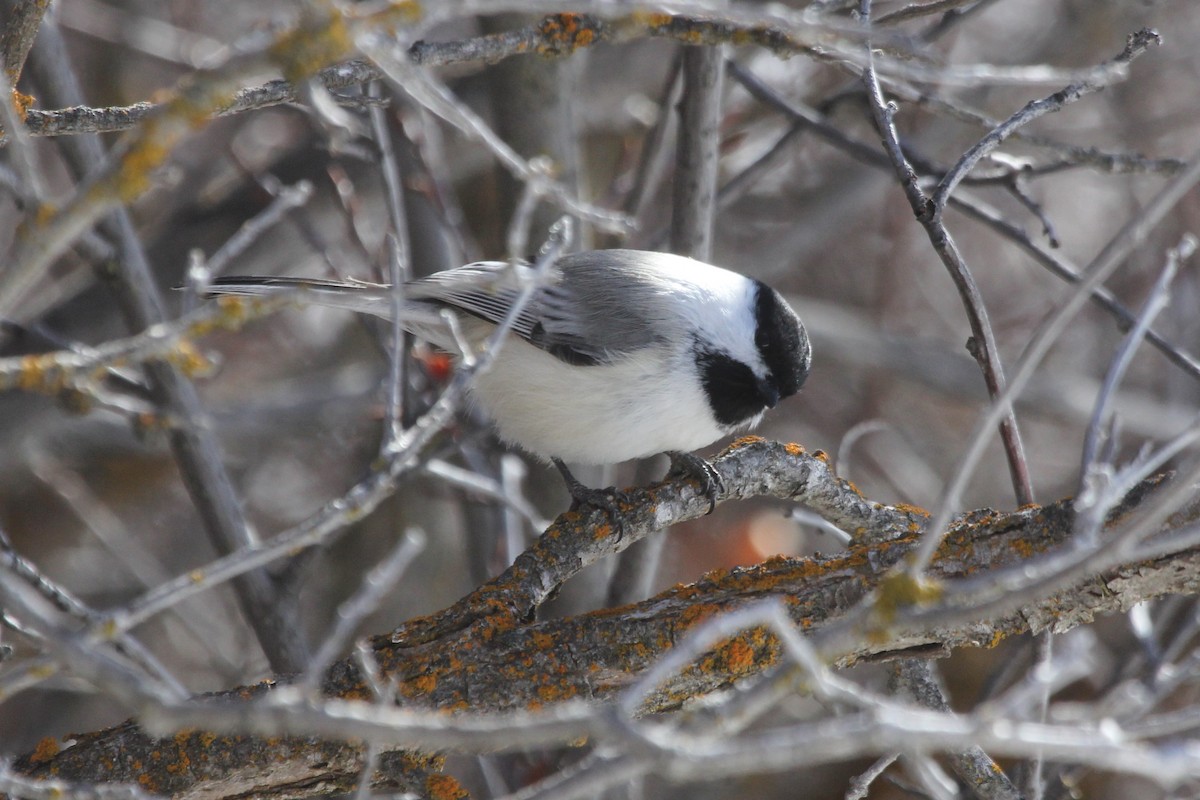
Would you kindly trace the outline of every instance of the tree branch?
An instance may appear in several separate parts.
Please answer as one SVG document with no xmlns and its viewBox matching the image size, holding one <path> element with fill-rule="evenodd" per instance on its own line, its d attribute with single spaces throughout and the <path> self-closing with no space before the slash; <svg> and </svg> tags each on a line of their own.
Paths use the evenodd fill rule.
<svg viewBox="0 0 1200 800">
<path fill-rule="evenodd" d="M 297 796 L 352 787 L 361 758 L 359 747 L 306 738 L 278 738 L 316 730 L 327 735 L 364 736 L 393 748 L 457 742 L 457 747 L 493 749 L 505 741 L 499 734 L 465 733 L 496 713 L 528 715 L 570 701 L 592 704 L 612 699 L 695 627 L 726 612 L 783 597 L 792 623 L 812 637 L 860 605 L 889 571 L 916 549 L 926 518 L 919 509 L 871 504 L 832 475 L 821 454 L 809 455 L 794 446 L 746 440 L 715 461 L 728 489 L 723 499 L 761 495 L 800 499 L 858 533 L 859 542 L 844 553 L 808 558 L 775 558 L 753 567 L 716 572 L 636 605 L 543 622 L 529 622 L 529 614 L 559 583 L 599 557 L 620 550 L 650 530 L 706 512 L 708 502 L 691 481 L 665 482 L 635 493 L 621 539 L 593 514 L 565 513 L 509 571 L 441 613 L 408 622 L 391 635 L 375 637 L 370 648 L 381 679 L 393 684 L 405 712 L 398 716 L 346 707 L 314 729 L 316 710 L 295 706 L 275 683 L 224 692 L 217 700 L 166 708 L 150 703 L 142 711 L 158 725 L 182 731 L 172 738 L 155 739 L 132 722 L 81 737 L 62 753 L 26 756 L 17 767 L 27 776 L 134 783 L 186 797 L 219 784 L 255 787 L 255 796 Z M 991 646 L 1013 634 L 1046 629 L 1064 630 L 1153 597 L 1190 589 L 1200 573 L 1200 548 L 1139 563 L 1124 563 L 1109 572 L 1021 598 L 1020 609 L 991 618 L 942 617 L 951 623 L 938 624 L 937 598 L 892 602 L 884 592 L 874 605 L 891 615 L 872 638 L 813 640 L 823 661 L 841 666 L 967 645 Z M 1071 543 L 1072 513 L 1069 502 L 1004 514 L 984 509 L 958 519 L 927 575 L 948 587 L 959 581 L 1002 581 Z M 737 634 L 647 693 L 641 711 L 662 712 L 778 665 L 781 653 L 778 639 L 756 627 Z M 327 697 L 367 700 L 374 694 L 358 660 L 348 659 L 332 667 L 323 686 Z M 536 735 L 565 743 L 580 733 L 580 716 L 547 717 Z M 1110 518 L 1123 520 L 1156 495 L 1157 480 L 1141 485 Z M 406 753 L 412 785 L 429 780 L 438 761 Z M 1194 508 L 1171 518 L 1161 535 L 1181 534 L 1196 524 Z M 503 717 L 488 724 L 487 730 L 506 730 Z M 444 711 L 469 709 L 477 713 L 447 717 Z M 207 723 L 215 731 L 180 730 Z M 512 747 L 528 744 L 506 734 Z"/>
</svg>

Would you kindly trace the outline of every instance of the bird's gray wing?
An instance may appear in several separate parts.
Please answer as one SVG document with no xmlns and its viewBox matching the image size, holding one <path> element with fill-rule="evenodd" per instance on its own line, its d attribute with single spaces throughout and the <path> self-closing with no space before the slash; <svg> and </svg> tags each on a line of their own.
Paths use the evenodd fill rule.
<svg viewBox="0 0 1200 800">
<path fill-rule="evenodd" d="M 572 254 L 560 258 L 514 322 L 512 332 L 563 361 L 578 365 L 603 364 L 663 340 L 655 298 L 664 292 L 664 287 L 650 279 L 650 273 L 639 268 L 638 253 L 613 250 Z M 408 285 L 407 297 L 416 300 L 430 300 L 450 305 L 497 325 L 503 320 L 519 294 L 521 280 L 505 262 L 479 262 L 425 277 Z"/>
</svg>

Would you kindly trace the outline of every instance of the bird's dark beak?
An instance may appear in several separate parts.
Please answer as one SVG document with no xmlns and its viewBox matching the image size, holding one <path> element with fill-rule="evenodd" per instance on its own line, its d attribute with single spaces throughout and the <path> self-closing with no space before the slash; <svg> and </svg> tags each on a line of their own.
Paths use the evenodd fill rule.
<svg viewBox="0 0 1200 800">
<path fill-rule="evenodd" d="M 766 408 L 774 408 L 778 403 L 780 399 L 779 393 L 773 382 L 765 379 L 759 379 L 757 382 L 758 393 Z"/>
</svg>

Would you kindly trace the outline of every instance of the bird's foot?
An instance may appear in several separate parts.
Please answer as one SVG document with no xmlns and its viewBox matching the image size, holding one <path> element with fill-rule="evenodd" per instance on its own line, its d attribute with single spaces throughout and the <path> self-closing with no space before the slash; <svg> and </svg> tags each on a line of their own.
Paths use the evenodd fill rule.
<svg viewBox="0 0 1200 800">
<path fill-rule="evenodd" d="M 706 513 L 711 514 L 715 508 L 716 499 L 725 489 L 723 480 L 713 465 L 706 460 L 692 453 L 676 451 L 669 451 L 665 454 L 670 458 L 671 465 L 666 477 L 696 478 L 701 484 L 703 493 L 709 503 L 709 508 Z"/>
<path fill-rule="evenodd" d="M 560 459 L 552 458 L 552 462 L 561 474 L 572 498 L 571 511 L 578 511 L 581 507 L 588 505 L 606 511 L 618 529 L 619 536 L 622 525 L 623 514 L 620 505 L 629 503 L 629 498 L 626 493 L 614 487 L 598 489 L 588 487 L 579 482 Z"/>
</svg>

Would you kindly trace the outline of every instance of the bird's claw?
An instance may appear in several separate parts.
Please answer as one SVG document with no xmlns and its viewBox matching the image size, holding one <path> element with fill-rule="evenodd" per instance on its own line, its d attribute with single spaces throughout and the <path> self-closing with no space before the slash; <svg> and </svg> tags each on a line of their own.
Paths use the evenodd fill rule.
<svg viewBox="0 0 1200 800">
<path fill-rule="evenodd" d="M 692 453 L 675 451 L 669 451 L 667 455 L 672 463 L 668 473 L 668 477 L 696 478 L 701 484 L 703 493 L 709 503 L 707 514 L 711 514 L 715 508 L 716 500 L 719 495 L 725 491 L 725 486 L 722 478 L 713 465 L 706 460 Z"/>
<path fill-rule="evenodd" d="M 617 529 L 619 539 L 623 530 L 623 513 L 620 505 L 630 503 L 630 497 L 624 492 L 614 487 L 599 489 L 587 487 L 577 480 L 561 460 L 554 458 L 552 462 L 561 474 L 572 499 L 569 510 L 574 512 L 587 505 L 606 511 Z"/>
</svg>

